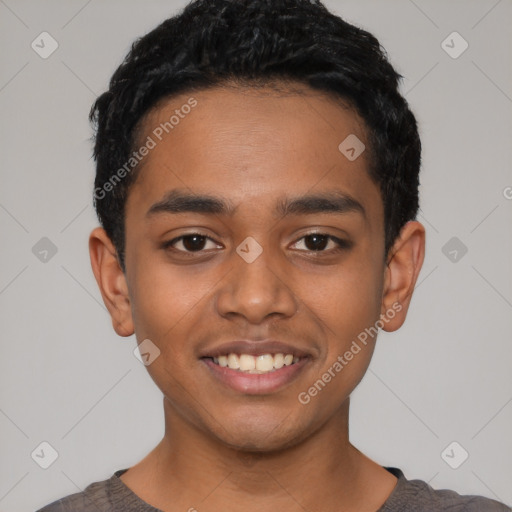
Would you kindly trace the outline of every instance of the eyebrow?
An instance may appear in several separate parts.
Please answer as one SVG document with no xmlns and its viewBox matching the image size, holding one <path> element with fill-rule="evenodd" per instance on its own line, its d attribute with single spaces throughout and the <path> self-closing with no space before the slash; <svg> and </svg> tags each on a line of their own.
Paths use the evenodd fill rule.
<svg viewBox="0 0 512 512">
<path fill-rule="evenodd" d="M 340 191 L 332 191 L 328 192 L 312 194 L 296 197 L 289 197 L 279 200 L 273 213 L 278 216 L 318 214 L 319 213 L 342 214 L 353 212 L 359 213 L 366 218 L 366 211 L 361 203 L 349 195 Z M 166 194 L 163 199 L 153 204 L 149 209 L 145 217 L 149 218 L 160 213 L 168 213 L 172 214 L 191 213 L 233 216 L 237 208 L 228 200 L 218 197 L 194 194 L 178 189 L 174 189 Z"/>
</svg>

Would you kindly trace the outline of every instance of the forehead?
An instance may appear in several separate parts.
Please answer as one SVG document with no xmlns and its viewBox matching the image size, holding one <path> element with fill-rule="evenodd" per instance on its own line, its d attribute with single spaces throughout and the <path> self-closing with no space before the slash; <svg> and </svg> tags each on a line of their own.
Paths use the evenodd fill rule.
<svg viewBox="0 0 512 512">
<path fill-rule="evenodd" d="M 162 197 L 173 188 L 186 189 L 191 193 L 228 196 L 234 205 L 253 199 L 263 205 L 288 192 L 292 195 L 313 191 L 340 190 L 364 200 L 364 195 L 374 208 L 380 207 L 380 197 L 377 186 L 369 177 L 367 155 L 365 151 L 355 160 L 349 160 L 339 147 L 344 141 L 356 137 L 362 144 L 366 144 L 365 124 L 354 110 L 328 95 L 304 86 L 277 89 L 270 87 L 220 87 L 183 94 L 162 101 L 145 116 L 138 132 L 138 144 L 144 144 L 150 137 L 155 145 L 139 165 L 137 179 L 129 195 L 129 201 L 148 204 Z"/>
</svg>

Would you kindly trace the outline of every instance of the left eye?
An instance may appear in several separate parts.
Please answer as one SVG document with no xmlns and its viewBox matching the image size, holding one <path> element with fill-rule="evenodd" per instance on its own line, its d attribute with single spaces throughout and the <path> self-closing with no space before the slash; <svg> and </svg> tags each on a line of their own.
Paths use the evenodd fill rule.
<svg viewBox="0 0 512 512">
<path fill-rule="evenodd" d="M 334 246 L 333 248 L 331 244 L 330 249 L 336 251 L 340 250 L 349 246 L 348 242 L 337 238 L 330 235 L 319 233 L 313 233 L 304 236 L 295 243 L 295 245 L 303 241 L 305 241 L 301 243 L 305 246 L 305 250 L 315 252 L 329 252 L 325 250 L 331 241 Z"/>
<path fill-rule="evenodd" d="M 217 246 L 212 239 L 206 236 L 199 233 L 193 233 L 185 235 L 176 238 L 164 244 L 165 248 L 171 247 L 176 249 L 175 245 L 180 243 L 185 250 L 181 249 L 177 249 L 178 251 L 183 252 L 198 252 L 205 249 L 206 242 L 208 241 L 212 242 L 214 246 L 213 248 L 217 247 Z"/>
</svg>

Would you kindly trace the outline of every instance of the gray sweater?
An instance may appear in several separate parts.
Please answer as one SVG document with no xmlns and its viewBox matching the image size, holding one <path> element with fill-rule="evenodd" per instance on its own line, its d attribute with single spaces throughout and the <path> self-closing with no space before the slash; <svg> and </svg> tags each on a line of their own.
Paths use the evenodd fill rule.
<svg viewBox="0 0 512 512">
<path fill-rule="evenodd" d="M 397 485 L 387 500 L 377 512 L 435 512 L 439 511 L 460 512 L 512 512 L 511 508 L 494 500 L 478 496 L 462 496 L 451 490 L 435 490 L 425 482 L 420 480 L 407 480 L 401 470 L 396 468 L 385 468 L 398 478 Z M 92 483 L 82 492 L 70 495 L 54 502 L 38 510 L 38 512 L 163 512 L 146 503 L 128 488 L 119 477 L 128 469 L 117 470 L 108 480 Z"/>
</svg>

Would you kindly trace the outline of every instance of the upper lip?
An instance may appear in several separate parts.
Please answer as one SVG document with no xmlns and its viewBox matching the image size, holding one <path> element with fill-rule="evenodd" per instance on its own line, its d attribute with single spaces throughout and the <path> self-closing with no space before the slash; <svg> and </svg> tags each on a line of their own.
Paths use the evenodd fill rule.
<svg viewBox="0 0 512 512">
<path fill-rule="evenodd" d="M 295 357 L 303 358 L 311 355 L 305 350 L 277 340 L 264 340 L 260 341 L 242 340 L 237 340 L 228 342 L 212 348 L 207 349 L 200 354 L 200 358 L 215 357 L 232 353 L 239 354 L 249 354 L 255 356 L 266 354 L 277 354 L 275 353 L 291 354 Z"/>
</svg>

